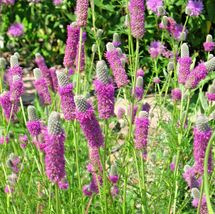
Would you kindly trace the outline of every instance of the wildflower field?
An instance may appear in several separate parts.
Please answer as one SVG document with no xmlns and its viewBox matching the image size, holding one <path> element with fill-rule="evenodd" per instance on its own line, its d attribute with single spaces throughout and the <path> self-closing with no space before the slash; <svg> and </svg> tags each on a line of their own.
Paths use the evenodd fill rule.
<svg viewBox="0 0 215 214">
<path fill-rule="evenodd" d="M 215 0 L 28 0 L 0 0 L 0 214 L 71 214 L 115 214 L 215 214 L 215 65 Z"/>
</svg>

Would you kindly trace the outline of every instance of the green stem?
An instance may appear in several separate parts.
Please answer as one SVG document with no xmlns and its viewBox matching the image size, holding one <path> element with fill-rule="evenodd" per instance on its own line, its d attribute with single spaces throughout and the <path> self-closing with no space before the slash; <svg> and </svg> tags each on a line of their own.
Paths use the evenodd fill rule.
<svg viewBox="0 0 215 214">
<path fill-rule="evenodd" d="M 22 113 L 24 119 L 25 127 L 27 123 L 27 122 L 24 110 L 24 107 L 23 102 L 21 96 L 20 98 L 20 102 Z"/>
<path fill-rule="evenodd" d="M 203 201 L 202 200 L 204 187 L 204 181 L 201 186 L 200 195 L 200 197 L 199 202 Z M 198 203 L 197 214 L 201 213 L 200 212 L 201 204 L 202 203 Z"/>
<path fill-rule="evenodd" d="M 59 203 L 60 205 L 59 201 L 59 197 L 58 186 L 59 185 L 55 184 L 55 198 L 56 202 L 55 200 L 56 204 L 56 214 L 60 214 L 60 210 Z"/>
<path fill-rule="evenodd" d="M 204 187 L 206 198 L 207 205 L 208 211 L 208 213 L 214 213 L 210 199 L 210 194 L 208 178 L 208 161 L 211 150 L 212 143 L 214 139 L 215 135 L 215 132 L 214 132 L 207 146 L 204 162 Z"/>
</svg>

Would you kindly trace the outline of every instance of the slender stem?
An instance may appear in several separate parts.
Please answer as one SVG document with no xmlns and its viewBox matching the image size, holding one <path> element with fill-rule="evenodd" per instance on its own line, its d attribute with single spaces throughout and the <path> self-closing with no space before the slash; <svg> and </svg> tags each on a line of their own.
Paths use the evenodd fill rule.
<svg viewBox="0 0 215 214">
<path fill-rule="evenodd" d="M 55 200 L 56 204 L 56 214 L 60 214 L 60 210 L 59 203 L 60 205 L 59 200 L 59 196 L 58 187 L 56 183 L 55 188 L 55 198 L 56 202 Z"/>
<path fill-rule="evenodd" d="M 78 62 L 77 77 L 77 87 L 76 94 L 79 94 L 80 92 L 80 71 L 81 59 L 82 43 L 83 28 L 81 26 L 80 28 L 79 42 L 78 51 Z"/>
<path fill-rule="evenodd" d="M 203 203 L 201 203 L 203 195 L 204 186 L 204 182 L 202 182 L 200 193 L 200 197 L 197 210 L 197 214 L 201 213 L 200 212 L 201 204 Z"/>
<path fill-rule="evenodd" d="M 206 198 L 207 205 L 208 211 L 208 213 L 214 213 L 210 199 L 210 194 L 208 178 L 208 161 L 211 150 L 212 143 L 215 137 L 215 132 L 214 132 L 211 138 L 210 139 L 210 140 L 207 147 L 204 161 L 204 187 Z"/>
<path fill-rule="evenodd" d="M 27 123 L 27 122 L 24 110 L 24 107 L 23 102 L 21 96 L 20 98 L 20 102 L 22 113 L 24 119 L 25 127 Z"/>
</svg>

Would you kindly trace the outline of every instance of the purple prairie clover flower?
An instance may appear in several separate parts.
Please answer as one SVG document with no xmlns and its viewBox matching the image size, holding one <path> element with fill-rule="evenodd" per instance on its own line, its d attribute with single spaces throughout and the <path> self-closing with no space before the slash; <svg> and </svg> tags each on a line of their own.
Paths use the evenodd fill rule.
<svg viewBox="0 0 215 214">
<path fill-rule="evenodd" d="M 147 0 L 146 3 L 148 9 L 157 14 L 158 14 L 158 8 L 163 6 L 163 4 L 162 0 Z"/>
<path fill-rule="evenodd" d="M 201 115 L 197 117 L 196 126 L 194 129 L 194 133 L 193 131 L 194 137 L 193 150 L 195 163 L 194 164 L 195 172 L 201 175 L 204 173 L 204 162 L 206 149 L 209 141 L 212 134 L 212 131 L 208 125 L 208 120 L 205 116 Z M 211 152 L 209 157 L 208 164 L 208 172 L 211 172 L 212 170 L 212 154 Z"/>
<path fill-rule="evenodd" d="M 114 33 L 113 36 L 113 42 L 112 42 L 115 47 L 119 47 L 121 44 L 120 35 L 118 33 Z"/>
<path fill-rule="evenodd" d="M 175 39 L 180 41 L 181 39 L 182 41 L 186 39 L 187 34 L 187 30 L 185 28 L 183 31 L 184 26 L 183 28 L 183 25 L 179 24 L 176 24 L 175 27 L 174 32 L 173 30 L 172 35 Z M 182 36 L 182 31 L 183 33 L 183 39 Z"/>
<path fill-rule="evenodd" d="M 141 111 L 138 116 L 137 118 L 136 116 L 135 123 L 134 138 L 135 148 L 138 150 L 145 150 L 146 152 L 148 137 L 148 133 L 149 125 L 148 112 L 142 111 Z"/>
<path fill-rule="evenodd" d="M 80 71 L 84 71 L 85 67 L 85 44 L 87 37 L 87 36 L 86 32 L 83 32 L 82 37 L 81 53 L 80 58 Z M 76 71 L 78 71 L 78 67 L 79 55 L 79 44 L 77 44 L 77 51 L 75 61 Z"/>
<path fill-rule="evenodd" d="M 118 119 L 122 119 L 124 117 L 125 113 L 125 109 L 121 107 L 120 106 L 117 110 L 117 117 Z"/>
<path fill-rule="evenodd" d="M 58 6 L 62 4 L 63 2 L 63 0 L 53 0 L 53 4 L 56 6 Z"/>
<path fill-rule="evenodd" d="M 213 42 L 213 38 L 209 33 L 209 36 L 208 34 L 206 38 L 206 42 L 204 42 L 203 47 L 204 45 L 204 50 L 207 52 L 213 51 L 215 48 L 215 42 Z"/>
<path fill-rule="evenodd" d="M 149 49 L 149 52 L 152 59 L 153 57 L 153 59 L 158 57 L 158 56 L 162 54 L 162 53 L 165 49 L 165 46 L 159 41 L 155 41 L 151 42 Z"/>
<path fill-rule="evenodd" d="M 15 0 L 2 0 L 2 3 L 6 5 L 14 5 L 15 4 Z M 1 3 L 1 2 L 0 1 L 0 3 Z"/>
<path fill-rule="evenodd" d="M 196 208 L 198 208 L 200 200 L 200 196 L 201 198 L 199 190 L 196 188 L 192 188 L 191 192 L 192 198 L 193 196 L 192 206 Z M 201 201 L 200 210 L 200 214 L 206 214 L 208 213 L 206 199 L 205 195 L 203 195 Z"/>
<path fill-rule="evenodd" d="M 19 141 L 23 143 L 24 143 L 28 142 L 28 138 L 27 135 L 19 135 Z"/>
<path fill-rule="evenodd" d="M 179 65 L 178 78 L 178 82 L 181 84 L 185 84 L 186 81 L 188 76 L 190 73 L 190 67 L 192 63 L 192 60 L 190 56 L 189 58 L 189 49 L 186 43 L 183 43 L 181 47 L 181 56 L 179 60 L 178 61 Z"/>
<path fill-rule="evenodd" d="M 19 101 L 19 100 L 21 97 L 21 96 L 24 92 L 24 85 L 22 80 L 20 76 L 16 75 L 13 76 L 13 81 L 11 85 L 10 86 L 10 98 L 12 103 Z"/>
<path fill-rule="evenodd" d="M 38 136 L 41 132 L 41 123 L 37 115 L 36 110 L 34 106 L 28 106 L 28 110 L 27 108 L 28 113 L 28 117 L 27 128 L 29 132 L 31 135 L 32 136 Z"/>
<path fill-rule="evenodd" d="M 199 187 L 200 185 L 199 181 L 197 180 L 195 171 L 194 167 L 190 167 L 189 165 L 185 165 L 184 170 L 183 177 L 187 184 L 189 188 Z"/>
<path fill-rule="evenodd" d="M 76 15 L 77 25 L 80 27 L 85 27 L 87 24 L 88 8 L 88 0 L 77 0 L 76 3 L 76 9 L 75 13 Z"/>
<path fill-rule="evenodd" d="M 90 147 L 98 147 L 103 146 L 104 142 L 104 138 L 100 127 L 95 115 L 94 111 L 92 107 L 86 100 L 83 96 L 75 96 L 76 112 L 76 118 L 79 122 L 82 130 L 87 140 Z"/>
<path fill-rule="evenodd" d="M 154 76 L 153 81 L 155 84 L 159 84 L 161 81 L 159 77 L 155 77 Z"/>
<path fill-rule="evenodd" d="M 58 184 L 59 188 L 63 190 L 67 190 L 69 188 L 69 184 L 66 178 L 63 178 L 62 180 L 58 182 Z"/>
<path fill-rule="evenodd" d="M 67 37 L 66 46 L 65 50 L 64 61 L 63 63 L 65 67 L 70 68 L 73 66 L 76 57 L 79 38 L 80 28 L 78 27 L 76 22 L 74 22 L 67 26 Z"/>
<path fill-rule="evenodd" d="M 192 16 L 199 16 L 202 12 L 204 6 L 203 5 L 202 0 L 189 0 L 187 5 L 186 10 L 187 15 Z"/>
<path fill-rule="evenodd" d="M 48 70 L 50 71 L 51 81 L 52 90 L 55 92 L 59 91 L 58 90 L 58 83 L 56 71 L 55 67 L 52 67 Z"/>
<path fill-rule="evenodd" d="M 107 47 L 107 51 L 105 55 L 108 62 L 113 73 L 114 79 L 116 83 L 118 88 L 122 87 L 128 84 L 129 80 L 128 81 L 128 77 L 121 61 L 120 58 L 119 52 L 117 50 L 113 45 L 112 43 L 109 43 L 105 46 Z"/>
<path fill-rule="evenodd" d="M 0 97 L 0 105 L 1 105 L 6 119 L 9 120 L 11 115 L 11 119 L 14 120 L 15 118 L 15 114 L 18 110 L 19 109 L 17 103 L 12 103 L 10 97 L 10 92 L 3 92 Z"/>
<path fill-rule="evenodd" d="M 60 96 L 61 104 L 61 108 L 63 112 L 65 120 L 74 120 L 75 118 L 75 106 L 73 90 L 73 84 L 69 82 L 69 79 L 66 73 L 62 72 L 57 72 L 57 76 L 59 87 L 58 92 Z"/>
<path fill-rule="evenodd" d="M 175 101 L 180 101 L 182 96 L 181 90 L 178 88 L 176 88 L 171 91 L 172 100 Z"/>
<path fill-rule="evenodd" d="M 7 194 L 12 194 L 14 191 L 14 187 L 10 186 L 11 185 L 6 185 L 4 189 L 4 192 Z"/>
<path fill-rule="evenodd" d="M 115 185 L 114 184 L 111 188 L 111 193 L 112 197 L 116 197 L 119 193 L 119 188 Z"/>
<path fill-rule="evenodd" d="M 99 117 L 103 119 L 107 119 L 114 115 L 114 86 L 111 79 L 108 76 L 108 69 L 106 64 L 105 61 L 101 60 L 102 61 L 98 61 L 96 67 L 97 78 L 94 82 L 94 86 L 95 88 L 96 94 L 98 101 L 98 105 Z"/>
<path fill-rule="evenodd" d="M 117 171 L 117 167 L 116 164 L 112 164 L 114 165 L 111 165 L 111 167 L 109 175 L 109 180 L 112 182 L 110 183 L 116 184 L 118 182 L 119 178 Z"/>
<path fill-rule="evenodd" d="M 13 82 L 13 76 L 18 75 L 21 79 L 22 77 L 23 71 L 21 67 L 20 68 L 17 56 L 13 55 L 10 58 L 10 68 L 8 69 L 7 76 L 6 76 L 8 84 L 11 85 Z"/>
<path fill-rule="evenodd" d="M 83 194 L 86 196 L 91 196 L 92 195 L 92 191 L 90 189 L 90 185 L 84 185 L 82 189 Z"/>
<path fill-rule="evenodd" d="M 143 104 L 141 109 L 143 110 L 141 111 L 145 111 L 149 113 L 149 112 L 151 108 L 150 104 L 146 102 L 146 103 Z"/>
<path fill-rule="evenodd" d="M 15 23 L 11 25 L 10 26 L 7 32 L 8 36 L 15 37 L 19 37 L 23 35 L 24 33 L 24 26 L 20 23 Z"/>
<path fill-rule="evenodd" d="M 130 17 L 130 25 L 132 36 L 137 39 L 141 39 L 144 35 L 144 11 L 145 9 L 144 4 L 144 0 L 130 0 L 128 8 L 129 9 Z"/>
<path fill-rule="evenodd" d="M 35 70 L 34 68 L 34 75 L 36 80 L 34 81 L 34 85 L 36 89 L 41 100 L 41 103 L 45 105 L 50 105 L 52 101 L 51 99 L 51 95 L 50 95 L 48 86 L 46 81 L 42 76 L 40 69 L 36 68 Z"/>
<path fill-rule="evenodd" d="M 50 181 L 57 184 L 61 186 L 62 179 L 64 179 L 66 175 L 65 170 L 64 146 L 65 137 L 64 130 L 61 128 L 60 117 L 59 113 L 55 112 L 52 112 L 49 117 L 48 122 L 48 127 L 47 132 L 45 138 L 45 143 L 46 145 L 44 149 L 45 153 L 45 164 L 46 174 Z"/>
<path fill-rule="evenodd" d="M 46 64 L 44 57 L 39 53 L 38 52 L 35 56 L 35 61 L 42 74 L 42 76 L 46 82 L 47 84 L 47 86 L 51 86 L 51 78 L 50 71 Z"/>
<path fill-rule="evenodd" d="M 144 90 L 143 89 L 143 78 L 140 76 L 137 77 L 136 86 L 134 90 L 134 93 L 135 97 L 137 100 L 141 100 L 142 99 Z"/>
<path fill-rule="evenodd" d="M 16 155 L 12 153 L 8 156 L 10 157 L 8 158 L 6 163 L 9 168 L 16 174 L 19 172 L 20 158 Z"/>
<path fill-rule="evenodd" d="M 9 142 L 9 137 L 8 136 L 4 137 L 6 136 L 0 136 L 0 144 L 6 144 L 4 143 L 8 144 Z"/>
<path fill-rule="evenodd" d="M 140 77 L 138 76 L 144 77 L 145 73 L 144 75 L 144 70 L 141 68 L 139 68 L 136 73 L 136 77 Z"/>
<path fill-rule="evenodd" d="M 215 84 L 211 85 L 210 85 L 207 93 L 206 94 L 208 101 L 215 101 Z"/>
</svg>

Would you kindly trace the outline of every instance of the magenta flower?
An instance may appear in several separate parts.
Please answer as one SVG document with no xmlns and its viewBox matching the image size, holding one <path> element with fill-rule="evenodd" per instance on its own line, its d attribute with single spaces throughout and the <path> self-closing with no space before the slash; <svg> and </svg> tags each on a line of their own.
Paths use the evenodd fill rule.
<svg viewBox="0 0 215 214">
<path fill-rule="evenodd" d="M 149 112 L 151 108 L 150 104 L 146 102 L 146 104 L 145 102 L 142 106 L 142 111 L 145 111 L 149 113 Z"/>
<path fill-rule="evenodd" d="M 136 117 L 135 122 L 135 128 L 134 133 L 135 141 L 134 139 L 135 147 L 138 150 L 142 150 L 146 151 L 148 138 L 148 134 L 149 124 L 148 113 L 144 111 L 141 111 L 138 117 Z"/>
<path fill-rule="evenodd" d="M 83 194 L 86 196 L 91 196 L 92 195 L 92 191 L 90 189 L 90 185 L 84 185 L 82 189 Z"/>
<path fill-rule="evenodd" d="M 74 100 L 73 87 L 72 83 L 69 82 L 69 79 L 67 75 L 63 72 L 57 72 L 57 75 L 59 87 L 58 92 L 60 96 L 61 102 L 61 108 L 63 112 L 65 120 L 74 120 L 75 118 L 75 104 Z"/>
<path fill-rule="evenodd" d="M 15 23 L 13 24 L 9 27 L 9 28 L 7 32 L 8 36 L 15 37 L 19 37 L 23 35 L 24 33 L 24 26 L 20 23 Z"/>
<path fill-rule="evenodd" d="M 199 16 L 202 12 L 203 8 L 203 4 L 201 0 L 189 0 L 187 5 L 186 10 L 187 14 L 191 16 Z"/>
<path fill-rule="evenodd" d="M 154 41 L 152 42 L 151 43 L 149 48 L 149 52 L 152 59 L 153 57 L 153 59 L 158 57 L 158 56 L 162 54 L 165 49 L 165 46 L 159 41 Z"/>
<path fill-rule="evenodd" d="M 117 110 L 117 114 L 116 112 L 117 116 L 118 117 L 116 118 L 121 119 L 124 117 L 125 113 L 125 109 L 121 107 L 120 106 Z"/>
<path fill-rule="evenodd" d="M 118 182 L 119 178 L 117 171 L 117 167 L 115 163 L 114 165 L 111 165 L 111 167 L 109 175 L 109 180 L 112 182 L 110 183 L 116 184 Z"/>
<path fill-rule="evenodd" d="M 130 24 L 132 35 L 133 37 L 137 39 L 141 39 L 144 35 L 144 11 L 145 9 L 144 4 L 144 0 L 130 0 L 129 4 L 130 20 Z"/>
<path fill-rule="evenodd" d="M 2 0 L 2 3 L 6 5 L 14 5 L 15 4 L 15 0 Z M 1 2 L 0 1 L 0 3 L 1 3 Z"/>
<path fill-rule="evenodd" d="M 40 69 L 36 68 L 35 70 L 34 68 L 34 75 L 36 79 L 34 82 L 34 85 L 36 89 L 41 100 L 41 103 L 45 105 L 50 105 L 52 102 L 47 83 L 44 78 L 41 77 L 41 74 Z"/>
<path fill-rule="evenodd" d="M 44 149 L 45 153 L 45 167 L 47 176 L 51 182 L 58 184 L 61 189 L 62 187 L 62 182 L 65 178 L 66 174 L 65 169 L 64 146 L 65 137 L 63 129 L 61 128 L 60 119 L 60 115 L 56 112 L 52 112 L 49 117 L 48 123 L 48 127 L 47 132 L 45 138 L 45 143 L 46 145 Z"/>
<path fill-rule="evenodd" d="M 207 35 L 206 42 L 204 42 L 203 47 L 204 45 L 204 50 L 207 52 L 213 51 L 215 47 L 215 42 L 213 42 L 213 39 L 211 35 Z"/>
<path fill-rule="evenodd" d="M 111 188 L 111 193 L 112 197 L 116 197 L 119 193 L 119 188 L 115 185 L 114 184 Z"/>
<path fill-rule="evenodd" d="M 52 67 L 48 70 L 50 71 L 51 81 L 51 86 L 53 91 L 56 92 L 58 91 L 58 83 L 56 71 L 55 67 Z"/>
<path fill-rule="evenodd" d="M 201 115 L 197 119 L 196 126 L 194 129 L 194 141 L 193 148 L 195 164 L 194 163 L 195 172 L 200 174 L 201 176 L 204 172 L 204 161 L 206 149 L 209 141 L 212 134 L 212 131 L 208 125 L 208 121 L 207 118 Z M 210 156 L 208 162 L 208 171 L 211 172 L 212 170 L 212 153 L 210 153 Z"/>
<path fill-rule="evenodd" d="M 137 98 L 137 100 L 141 100 L 143 96 L 144 91 L 143 86 L 143 80 L 142 76 L 138 76 L 137 78 L 136 85 L 134 91 L 135 98 Z"/>
<path fill-rule="evenodd" d="M 85 48 L 85 44 L 87 37 L 87 36 L 86 32 L 83 32 L 82 39 L 81 51 L 80 64 L 80 71 L 84 71 L 85 67 L 85 50 L 84 46 Z M 78 66 L 79 54 L 79 44 L 77 44 L 78 48 L 77 46 L 77 51 L 75 61 L 76 71 L 78 70 Z"/>
<path fill-rule="evenodd" d="M 195 171 L 194 167 L 189 167 L 191 166 L 187 165 L 184 168 L 184 170 L 183 177 L 187 184 L 189 188 L 199 187 L 200 185 L 199 181 L 197 180 Z"/>
<path fill-rule="evenodd" d="M 172 99 L 174 101 L 180 101 L 182 96 L 181 90 L 178 88 L 174 88 L 176 89 L 173 89 L 171 93 Z"/>
<path fill-rule="evenodd" d="M 77 0 L 76 5 L 76 13 L 75 11 L 77 19 L 77 24 L 79 27 L 83 27 L 87 25 L 88 8 L 88 0 Z"/>
<path fill-rule="evenodd" d="M 99 117 L 105 119 L 107 119 L 114 115 L 114 87 L 112 81 L 109 79 L 107 71 L 107 66 L 105 62 L 106 61 L 101 60 L 103 61 L 98 61 L 96 68 L 97 75 L 97 79 L 94 81 L 94 85 L 98 101 L 98 105 Z"/>
<path fill-rule="evenodd" d="M 144 77 L 144 70 L 141 68 L 139 68 L 136 73 L 136 77 L 140 76 Z"/>
<path fill-rule="evenodd" d="M 4 137 L 6 136 L 0 136 L 0 144 L 8 144 L 9 142 L 9 136 Z"/>
<path fill-rule="evenodd" d="M 8 120 L 10 119 L 10 115 L 11 115 L 11 119 L 14 120 L 15 118 L 15 114 L 18 110 L 19 109 L 17 103 L 18 102 L 12 103 L 10 97 L 10 92 L 5 92 L 1 94 L 0 99 L 0 104 L 2 108 L 6 119 Z"/>
<path fill-rule="evenodd" d="M 106 47 L 107 47 L 107 51 L 105 55 L 108 62 L 113 73 L 115 82 L 116 82 L 118 88 L 119 88 L 128 84 L 129 81 L 125 70 L 122 63 L 120 59 L 120 56 L 118 50 L 114 47 L 112 43 L 108 43 Z"/>
<path fill-rule="evenodd" d="M 113 36 L 113 41 L 112 42 L 113 44 L 116 48 L 120 46 L 121 44 L 120 35 L 118 33 L 114 33 Z"/>
<path fill-rule="evenodd" d="M 43 79 L 46 81 L 47 85 L 47 86 L 51 86 L 52 82 L 49 68 L 47 67 L 44 57 L 42 56 L 38 53 L 34 56 L 36 56 L 35 61 L 42 74 Z"/>
<path fill-rule="evenodd" d="M 19 100 L 21 96 L 24 92 L 24 85 L 22 80 L 20 76 L 16 75 L 14 76 L 13 77 L 13 81 L 10 86 L 10 98 L 13 103 L 15 102 L 19 102 Z"/>
<path fill-rule="evenodd" d="M 163 6 L 163 4 L 162 0 L 147 0 L 146 2 L 147 8 L 158 15 L 158 8 L 162 6 Z"/>
<path fill-rule="evenodd" d="M 78 43 L 79 39 L 79 33 L 80 29 L 74 21 L 73 23 L 67 26 L 67 38 L 65 51 L 64 60 L 64 66 L 70 69 L 72 66 L 74 64 L 77 52 Z"/>
<path fill-rule="evenodd" d="M 83 131 L 86 138 L 90 147 L 98 147 L 103 146 L 104 142 L 104 138 L 100 127 L 98 122 L 95 116 L 94 111 L 91 105 L 87 102 L 85 98 L 81 96 L 77 96 L 75 97 L 76 111 L 76 118 L 79 122 L 82 130 Z"/>
<path fill-rule="evenodd" d="M 213 84 L 209 86 L 208 91 L 206 94 L 208 101 L 215 101 L 215 82 L 213 82 Z"/>
<path fill-rule="evenodd" d="M 159 77 L 155 77 L 154 76 L 153 81 L 155 84 L 159 84 L 161 81 Z"/>
<path fill-rule="evenodd" d="M 62 4 L 63 2 L 63 0 L 53 0 L 53 4 L 56 6 L 58 6 Z"/>
</svg>

